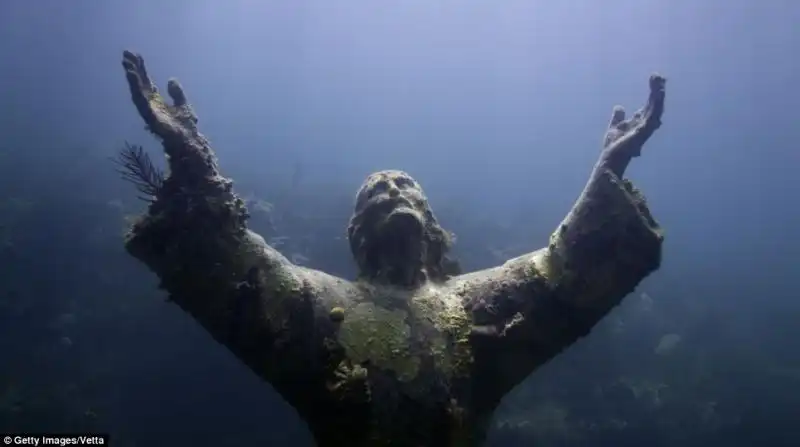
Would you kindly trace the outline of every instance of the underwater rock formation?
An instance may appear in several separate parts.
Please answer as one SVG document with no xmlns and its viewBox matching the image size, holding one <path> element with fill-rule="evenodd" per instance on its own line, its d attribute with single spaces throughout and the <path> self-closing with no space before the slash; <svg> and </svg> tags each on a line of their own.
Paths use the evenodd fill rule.
<svg viewBox="0 0 800 447">
<path fill-rule="evenodd" d="M 382 171 L 369 176 L 358 193 L 347 236 L 361 276 L 353 282 L 294 264 L 246 227 L 247 213 L 244 201 L 234 193 L 231 181 L 220 174 L 214 152 L 197 127 L 198 120 L 179 82 L 170 79 L 167 90 L 173 104 L 167 104 L 149 77 L 142 56 L 125 51 L 123 63 L 133 101 L 149 130 L 161 141 L 169 162 L 169 174 L 159 186 L 146 214 L 132 226 L 126 240 L 126 250 L 156 273 L 173 300 L 294 406 L 308 424 L 319 446 L 474 446 L 482 443 L 491 415 L 503 396 L 532 372 L 585 334 L 660 264 L 663 237 L 642 196 L 623 176 L 625 169 L 659 125 L 663 111 L 665 79 L 652 75 L 648 103 L 629 120 L 615 107 L 599 160 L 575 205 L 551 237 L 548 246 L 487 270 L 456 276 L 445 266 L 451 237 L 437 222 L 420 184 L 403 171 Z"/>
</svg>

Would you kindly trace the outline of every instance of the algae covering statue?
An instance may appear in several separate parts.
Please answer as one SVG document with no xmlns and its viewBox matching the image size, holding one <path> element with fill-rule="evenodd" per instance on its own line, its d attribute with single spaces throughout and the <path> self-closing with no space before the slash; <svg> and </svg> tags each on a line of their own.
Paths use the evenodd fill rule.
<svg viewBox="0 0 800 447">
<path fill-rule="evenodd" d="M 168 81 L 169 104 L 158 92 L 140 55 L 125 51 L 123 63 L 133 102 L 150 131 L 160 139 L 169 161 L 169 174 L 155 191 L 147 213 L 129 231 L 125 248 L 160 277 L 161 285 L 175 302 L 292 404 L 307 423 L 319 447 L 396 446 L 404 447 L 481 446 L 494 410 L 503 396 L 539 367 L 585 334 L 659 265 L 663 237 L 642 196 L 623 176 L 626 166 L 660 125 L 664 104 L 665 79 L 653 74 L 647 104 L 628 120 L 620 107 L 614 108 L 599 159 L 578 201 L 550 238 L 548 246 L 491 269 L 450 277 L 444 261 L 450 240 L 432 212 L 419 183 L 402 171 L 384 171 L 370 175 L 358 192 L 348 231 L 350 248 L 361 273 L 353 282 L 293 264 L 246 227 L 247 212 L 243 201 L 233 191 L 232 182 L 221 175 L 210 143 L 198 130 L 196 117 L 179 82 Z"/>
</svg>

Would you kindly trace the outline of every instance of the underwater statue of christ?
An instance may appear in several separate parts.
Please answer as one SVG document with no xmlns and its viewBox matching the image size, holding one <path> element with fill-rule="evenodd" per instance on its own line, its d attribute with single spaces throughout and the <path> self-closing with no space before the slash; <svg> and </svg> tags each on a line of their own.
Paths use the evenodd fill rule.
<svg viewBox="0 0 800 447">
<path fill-rule="evenodd" d="M 454 447 L 482 445 L 494 410 L 505 395 L 538 368 L 580 338 L 660 265 L 663 236 L 641 193 L 624 178 L 625 169 L 660 125 L 664 106 L 665 78 L 651 75 L 647 103 L 627 120 L 623 109 L 615 106 L 597 161 L 579 198 L 549 239 L 547 246 L 486 270 L 452 276 L 445 261 L 451 238 L 438 222 L 419 183 L 404 171 L 390 170 L 370 174 L 358 192 L 348 229 L 349 245 L 360 273 L 354 282 L 294 264 L 247 227 L 246 205 L 221 172 L 209 141 L 198 131 L 198 119 L 177 79 L 167 84 L 170 103 L 158 92 L 140 55 L 125 51 L 123 65 L 133 102 L 148 128 L 161 142 L 168 161 L 169 173 L 154 191 L 147 213 L 134 223 L 126 237 L 126 250 L 156 274 L 170 298 L 290 403 L 307 423 L 319 447 Z"/>
</svg>

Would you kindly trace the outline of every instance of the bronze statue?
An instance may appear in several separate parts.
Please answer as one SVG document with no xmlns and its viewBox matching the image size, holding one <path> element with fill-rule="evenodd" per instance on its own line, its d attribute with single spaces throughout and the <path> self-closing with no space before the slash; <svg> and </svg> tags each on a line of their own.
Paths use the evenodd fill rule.
<svg viewBox="0 0 800 447">
<path fill-rule="evenodd" d="M 350 248 L 360 270 L 359 280 L 352 282 L 291 263 L 246 226 L 247 212 L 243 201 L 234 193 L 231 181 L 221 176 L 210 144 L 198 130 L 196 117 L 179 82 L 170 79 L 167 90 L 174 103 L 168 105 L 151 80 L 140 55 L 125 51 L 123 63 L 134 104 L 150 131 L 160 139 L 169 161 L 169 175 L 158 188 L 146 215 L 133 225 L 126 239 L 126 250 L 157 274 L 172 299 L 293 405 L 307 423 L 319 447 L 395 446 L 402 447 L 478 446 L 483 442 L 492 413 L 503 396 L 532 372 L 585 334 L 660 264 L 663 235 L 642 194 L 622 177 L 628 164 L 660 125 L 664 104 L 665 78 L 651 75 L 648 103 L 627 121 L 623 109 L 615 107 L 599 159 L 575 205 L 550 238 L 548 246 L 491 269 L 450 277 L 443 261 L 451 241 L 434 216 L 419 183 L 402 171 L 382 171 L 369 176 L 359 191 L 348 230 Z"/>
</svg>

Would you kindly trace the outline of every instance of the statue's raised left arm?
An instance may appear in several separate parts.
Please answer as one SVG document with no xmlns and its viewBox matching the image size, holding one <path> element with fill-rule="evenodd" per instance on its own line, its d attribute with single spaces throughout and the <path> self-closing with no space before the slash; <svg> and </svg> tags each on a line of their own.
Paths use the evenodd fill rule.
<svg viewBox="0 0 800 447">
<path fill-rule="evenodd" d="M 665 79 L 657 74 L 650 77 L 650 95 L 645 106 L 627 120 L 621 107 L 614 108 L 601 155 L 583 191 L 570 211 L 552 235 L 547 247 L 511 260 L 501 266 L 455 278 L 452 285 L 464 299 L 473 319 L 472 341 L 480 373 L 490 380 L 482 381 L 489 406 L 534 370 L 590 331 L 593 326 L 660 265 L 663 236 L 660 228 L 651 215 L 644 197 L 623 175 L 631 159 L 640 155 L 644 144 L 660 125 L 664 105 Z M 487 389 L 486 383 L 493 383 L 496 389 Z"/>
</svg>

